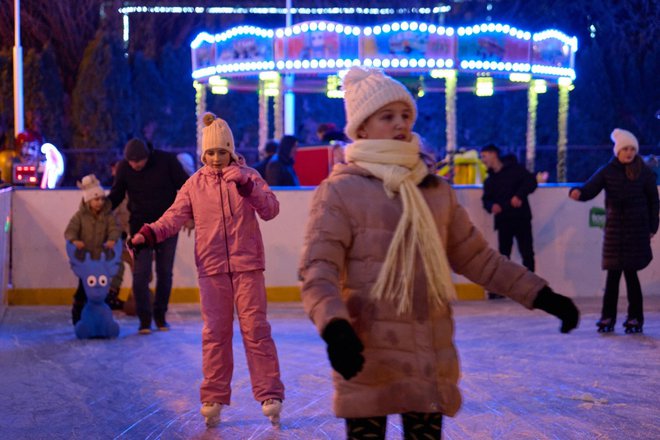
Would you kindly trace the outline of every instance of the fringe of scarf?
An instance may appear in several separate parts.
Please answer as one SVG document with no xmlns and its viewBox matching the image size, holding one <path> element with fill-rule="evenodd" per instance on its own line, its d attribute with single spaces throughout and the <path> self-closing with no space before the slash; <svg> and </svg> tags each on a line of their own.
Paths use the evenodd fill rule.
<svg viewBox="0 0 660 440">
<path fill-rule="evenodd" d="M 398 192 L 401 196 L 403 211 L 376 282 L 371 291 L 371 296 L 376 300 L 387 300 L 396 304 L 398 314 L 408 313 L 412 308 L 416 255 L 417 251 L 420 255 L 427 281 L 430 305 L 443 306 L 456 298 L 456 293 L 451 277 L 451 271 L 443 244 L 439 236 L 433 216 L 418 186 L 428 173 L 428 168 L 420 158 L 419 138 L 415 136 L 412 142 L 407 142 L 392 140 L 359 140 L 345 148 L 347 160 L 367 170 L 383 182 L 384 190 L 389 198 L 394 198 Z"/>
</svg>

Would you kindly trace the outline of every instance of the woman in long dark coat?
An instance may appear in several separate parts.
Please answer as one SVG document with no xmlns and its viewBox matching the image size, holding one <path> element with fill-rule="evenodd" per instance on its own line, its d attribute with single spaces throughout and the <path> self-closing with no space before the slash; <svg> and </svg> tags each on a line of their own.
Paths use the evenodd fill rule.
<svg viewBox="0 0 660 440">
<path fill-rule="evenodd" d="M 602 268 L 607 271 L 607 278 L 601 318 L 597 323 L 599 332 L 612 332 L 616 321 L 619 284 L 622 272 L 625 276 L 628 300 L 628 315 L 624 325 L 626 333 L 641 332 L 644 320 L 642 294 L 637 272 L 645 268 L 653 258 L 650 243 L 651 237 L 658 231 L 659 219 L 659 202 L 655 173 L 646 165 L 638 154 L 639 149 L 638 142 L 634 135 L 626 130 L 615 129 L 610 136 L 614 142 L 614 157 L 602 167 L 581 187 L 571 189 L 569 195 L 572 199 L 582 201 L 590 200 L 597 196 L 601 190 L 605 190 L 606 219 L 604 236 Z"/>
</svg>

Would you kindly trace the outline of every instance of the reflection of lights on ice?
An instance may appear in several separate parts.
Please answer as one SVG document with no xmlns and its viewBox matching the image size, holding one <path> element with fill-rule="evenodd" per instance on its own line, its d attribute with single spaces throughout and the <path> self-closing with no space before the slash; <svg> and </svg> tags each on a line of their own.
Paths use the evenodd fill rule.
<svg viewBox="0 0 660 440">
<path fill-rule="evenodd" d="M 46 163 L 44 168 L 44 172 L 40 186 L 43 189 L 50 189 L 55 188 L 58 180 L 64 172 L 64 161 L 62 156 L 58 149 L 52 144 L 46 143 L 41 146 L 41 152 L 46 156 Z"/>
</svg>

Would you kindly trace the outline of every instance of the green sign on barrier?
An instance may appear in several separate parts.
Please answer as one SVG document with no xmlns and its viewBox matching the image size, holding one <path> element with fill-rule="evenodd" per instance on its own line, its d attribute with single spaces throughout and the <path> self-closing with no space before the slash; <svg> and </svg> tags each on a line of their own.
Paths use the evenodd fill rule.
<svg viewBox="0 0 660 440">
<path fill-rule="evenodd" d="M 592 207 L 589 212 L 589 227 L 604 228 L 605 224 L 606 216 L 606 212 L 604 208 L 596 207 Z"/>
</svg>

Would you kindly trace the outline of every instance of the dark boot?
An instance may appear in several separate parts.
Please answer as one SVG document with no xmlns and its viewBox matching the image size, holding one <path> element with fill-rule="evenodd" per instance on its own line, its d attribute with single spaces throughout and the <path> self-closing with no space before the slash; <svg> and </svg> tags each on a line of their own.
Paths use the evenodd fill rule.
<svg viewBox="0 0 660 440">
<path fill-rule="evenodd" d="M 139 334 L 146 335 L 151 334 L 151 316 L 145 315 L 139 316 L 140 320 L 140 324 L 138 332 Z"/>
<path fill-rule="evenodd" d="M 87 296 L 86 296 L 82 279 L 79 278 L 78 285 L 73 297 L 73 301 L 71 313 L 72 313 L 72 322 L 74 327 L 79 320 L 80 322 L 82 310 L 87 301 Z"/>
<path fill-rule="evenodd" d="M 124 302 L 118 298 L 119 291 L 116 289 L 111 288 L 109 292 L 106 297 L 105 301 L 112 310 L 123 310 Z"/>
<path fill-rule="evenodd" d="M 74 301 L 73 303 L 71 312 L 72 316 L 72 324 L 75 326 L 79 320 L 80 322 L 82 310 L 85 304 L 84 302 L 78 301 Z"/>
<path fill-rule="evenodd" d="M 131 291 L 128 296 L 126 301 L 124 302 L 123 309 L 124 313 L 129 316 L 136 316 L 136 306 L 135 299 Z"/>
<path fill-rule="evenodd" d="M 154 312 L 154 321 L 159 331 L 169 331 L 170 327 L 165 318 L 165 312 Z"/>
</svg>

